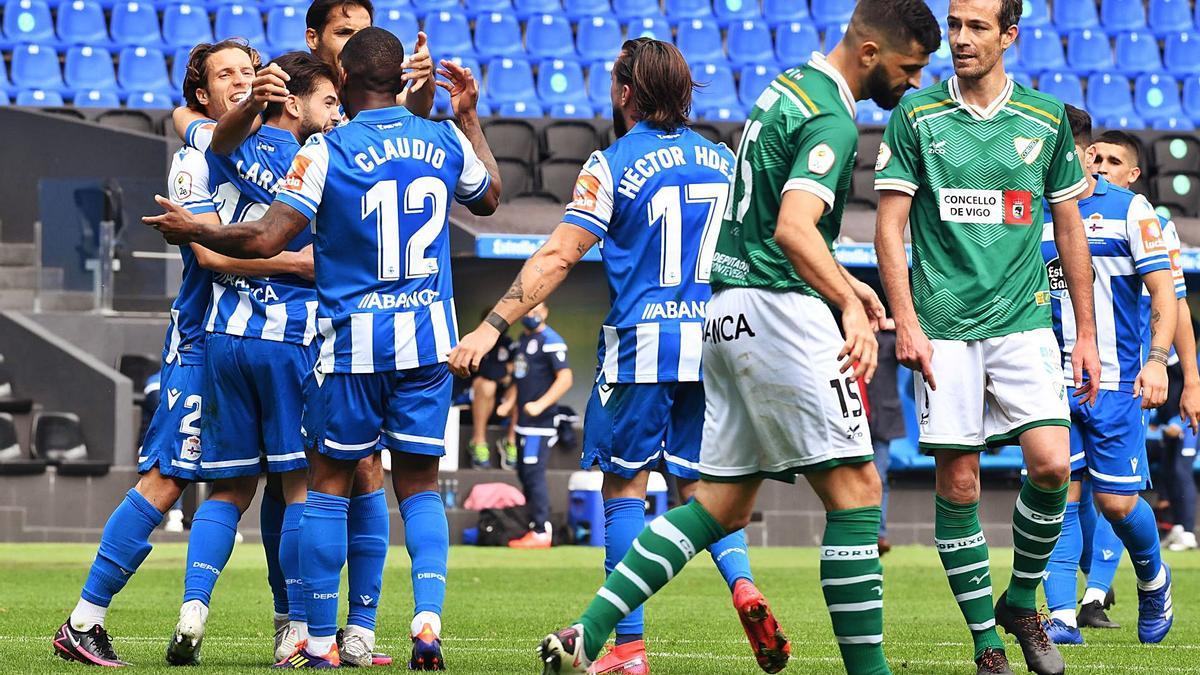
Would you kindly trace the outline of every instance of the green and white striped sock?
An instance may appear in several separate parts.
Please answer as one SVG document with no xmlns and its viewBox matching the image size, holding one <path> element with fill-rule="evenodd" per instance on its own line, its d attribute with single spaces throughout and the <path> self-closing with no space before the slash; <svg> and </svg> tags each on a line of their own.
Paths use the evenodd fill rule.
<svg viewBox="0 0 1200 675">
<path fill-rule="evenodd" d="M 935 542 L 952 591 L 972 635 L 976 658 L 987 648 L 1003 649 L 1003 644 L 996 631 L 987 543 L 978 518 L 978 502 L 967 504 L 957 504 L 935 495 Z"/>
<path fill-rule="evenodd" d="M 1014 557 L 1012 575 L 1006 597 L 1009 606 L 1027 610 L 1035 610 L 1037 587 L 1041 582 L 1051 554 L 1060 536 L 1066 504 L 1068 483 L 1054 490 L 1046 490 L 1027 480 L 1023 485 L 1016 501 L 1013 514 Z"/>
<path fill-rule="evenodd" d="M 877 545 L 881 513 L 880 507 L 865 507 L 828 512 L 821 550 L 820 573 L 823 594 L 831 618 L 833 629 L 847 672 L 856 675 L 886 675 L 891 673 L 884 657 L 883 646 L 883 577 Z"/>
</svg>

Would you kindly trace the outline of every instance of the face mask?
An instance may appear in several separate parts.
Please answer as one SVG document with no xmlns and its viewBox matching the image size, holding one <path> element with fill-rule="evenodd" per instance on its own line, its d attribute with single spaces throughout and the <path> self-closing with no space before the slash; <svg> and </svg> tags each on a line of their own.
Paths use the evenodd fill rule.
<svg viewBox="0 0 1200 675">
<path fill-rule="evenodd" d="M 521 319 L 522 325 L 529 330 L 535 329 L 542 324 L 542 318 L 539 316 L 529 316 L 527 315 Z"/>
</svg>

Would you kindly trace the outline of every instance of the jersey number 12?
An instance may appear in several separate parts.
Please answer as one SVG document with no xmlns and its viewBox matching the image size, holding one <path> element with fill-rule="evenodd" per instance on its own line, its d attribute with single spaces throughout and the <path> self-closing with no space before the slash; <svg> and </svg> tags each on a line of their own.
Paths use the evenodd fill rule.
<svg viewBox="0 0 1200 675">
<path fill-rule="evenodd" d="M 416 231 L 409 234 L 406 242 L 402 242 L 405 233 L 401 232 L 400 205 L 401 198 L 396 180 L 381 181 L 372 186 L 362 198 L 362 220 L 374 215 L 376 221 L 378 250 L 378 278 L 382 281 L 428 277 L 440 271 L 437 257 L 427 257 L 428 248 L 435 243 L 445 226 L 448 203 L 448 192 L 444 182 L 432 176 L 421 176 L 408 184 L 403 195 L 404 216 L 420 215 L 431 203 L 430 216 Z M 401 250 L 402 244 L 404 248 L 402 276 L 401 272 Z"/>
</svg>

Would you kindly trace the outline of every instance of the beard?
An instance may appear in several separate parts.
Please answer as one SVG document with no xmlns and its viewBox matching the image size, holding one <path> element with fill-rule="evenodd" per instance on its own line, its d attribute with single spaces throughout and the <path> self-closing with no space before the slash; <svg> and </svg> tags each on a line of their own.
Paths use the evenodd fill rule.
<svg viewBox="0 0 1200 675">
<path fill-rule="evenodd" d="M 613 114 L 613 129 L 616 138 L 622 138 L 629 130 L 629 128 L 624 117 L 623 112 L 620 108 L 614 105 L 612 110 Z"/>
<path fill-rule="evenodd" d="M 311 118 L 305 117 L 301 119 L 299 127 L 300 138 L 299 139 L 301 146 L 313 135 L 323 133 L 324 127 L 316 123 Z"/>
<path fill-rule="evenodd" d="M 889 84 L 887 74 L 882 65 L 877 65 L 868 75 L 866 82 L 868 97 L 884 110 L 894 109 L 900 101 L 907 86 L 899 90 L 892 88 Z"/>
</svg>

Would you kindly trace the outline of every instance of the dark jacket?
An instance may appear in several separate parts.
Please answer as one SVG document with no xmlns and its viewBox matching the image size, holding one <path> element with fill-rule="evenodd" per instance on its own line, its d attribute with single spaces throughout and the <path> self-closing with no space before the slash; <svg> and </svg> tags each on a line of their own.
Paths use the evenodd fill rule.
<svg viewBox="0 0 1200 675">
<path fill-rule="evenodd" d="M 895 333 L 891 331 L 882 331 L 876 334 L 879 347 L 878 356 L 878 365 L 873 379 L 867 386 L 867 391 L 869 406 L 869 419 L 872 441 L 889 441 L 906 436 L 906 429 L 898 389 L 898 363 L 895 352 L 896 342 Z"/>
</svg>

